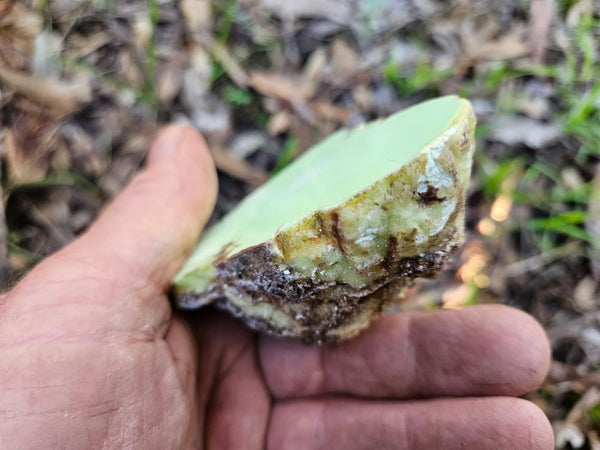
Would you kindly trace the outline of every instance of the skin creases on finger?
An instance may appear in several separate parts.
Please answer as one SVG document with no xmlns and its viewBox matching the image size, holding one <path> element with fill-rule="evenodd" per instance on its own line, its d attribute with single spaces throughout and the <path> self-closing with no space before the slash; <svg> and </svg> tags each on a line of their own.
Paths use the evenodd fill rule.
<svg viewBox="0 0 600 450">
<path fill-rule="evenodd" d="M 308 347 L 296 341 L 262 338 L 259 345 L 259 356 L 270 391 L 275 398 L 294 398 L 335 393 L 378 398 L 406 398 L 442 396 L 499 395 L 518 396 L 537 388 L 544 379 L 549 368 L 550 352 L 548 341 L 542 328 L 533 318 L 517 310 L 499 305 L 490 305 L 467 308 L 459 311 L 440 311 L 420 313 L 407 313 L 384 316 L 356 338 L 342 343 L 318 347 Z"/>
<path fill-rule="evenodd" d="M 552 428 L 541 410 L 531 403 L 521 399 L 501 397 L 444 399 L 407 402 L 381 402 L 362 400 L 334 400 L 330 399 L 294 400 L 276 404 L 272 413 L 267 448 L 271 449 L 292 448 L 297 450 L 332 449 L 356 450 L 367 449 L 447 450 L 462 449 L 493 450 L 550 450 L 554 448 Z"/>
</svg>

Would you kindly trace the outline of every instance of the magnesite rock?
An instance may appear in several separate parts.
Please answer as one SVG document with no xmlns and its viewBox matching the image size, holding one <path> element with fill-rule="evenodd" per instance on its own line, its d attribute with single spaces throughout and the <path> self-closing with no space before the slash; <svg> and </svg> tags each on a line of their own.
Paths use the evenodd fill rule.
<svg viewBox="0 0 600 450">
<path fill-rule="evenodd" d="M 263 242 L 242 249 L 225 246 L 209 261 L 190 261 L 175 280 L 174 291 L 177 305 L 188 310 L 212 303 L 240 318 L 251 328 L 274 335 L 300 337 L 305 341 L 318 343 L 349 338 L 364 330 L 385 307 L 402 298 L 418 277 L 433 277 L 463 241 L 466 191 L 469 183 L 474 147 L 475 118 L 469 102 L 453 97 L 445 97 L 436 101 L 455 102 L 456 111 L 447 125 L 411 159 L 360 191 L 351 193 L 346 200 L 328 208 L 316 210 L 295 223 L 284 226 Z M 402 151 L 403 142 L 397 142 L 398 151 Z"/>
</svg>

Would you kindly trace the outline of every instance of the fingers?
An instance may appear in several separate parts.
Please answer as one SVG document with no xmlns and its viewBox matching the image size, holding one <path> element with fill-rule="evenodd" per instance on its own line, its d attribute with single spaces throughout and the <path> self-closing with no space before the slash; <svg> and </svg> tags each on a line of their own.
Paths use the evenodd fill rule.
<svg viewBox="0 0 600 450">
<path fill-rule="evenodd" d="M 232 318 L 211 310 L 192 315 L 192 322 L 198 341 L 201 370 L 198 376 L 199 405 L 203 405 L 206 417 L 199 427 L 204 429 L 204 447 L 211 449 L 264 449 L 266 430 L 269 419 L 270 405 L 269 394 L 262 380 L 256 357 L 256 336 Z"/>
<path fill-rule="evenodd" d="M 451 450 L 455 449 L 502 450 L 549 450 L 553 448 L 553 434 L 550 424 L 540 409 L 528 401 L 512 398 L 493 397 L 487 398 L 444 399 L 415 402 L 374 402 L 359 400 L 328 400 L 292 401 L 276 405 L 272 413 L 267 448 L 322 449 L 402 449 Z"/>
<path fill-rule="evenodd" d="M 358 396 L 406 398 L 410 397 L 492 395 L 520 395 L 535 389 L 543 380 L 549 368 L 550 358 L 549 344 L 541 327 L 529 316 L 517 310 L 499 305 L 467 308 L 459 311 L 441 311 L 422 313 L 409 313 L 385 316 L 357 338 L 340 344 L 321 347 L 309 347 L 295 341 L 261 338 L 259 345 L 259 356 L 268 386 L 275 398 L 285 398 L 320 395 L 328 393 L 344 393 Z"/>
<path fill-rule="evenodd" d="M 214 166 L 203 140 L 192 128 L 180 126 L 170 126 L 160 132 L 150 151 L 146 168 L 137 175 L 130 184 L 101 215 L 94 225 L 78 240 L 37 267 L 18 288 L 46 286 L 51 283 L 67 281 L 74 290 L 79 280 L 84 280 L 85 287 L 96 297 L 101 286 L 93 286 L 96 279 L 101 284 L 110 281 L 111 287 L 120 286 L 127 289 L 133 286 L 157 286 L 162 289 L 168 284 L 194 244 L 214 205 L 216 194 L 216 176 Z"/>
<path fill-rule="evenodd" d="M 221 373 L 211 394 L 211 400 L 208 406 L 205 435 L 206 443 L 206 448 L 217 449 L 255 449 L 264 448 L 264 438 L 269 417 L 270 401 L 268 393 L 260 380 L 260 376 L 256 363 L 253 344 L 251 341 L 236 358 L 235 362 L 225 372 Z"/>
</svg>

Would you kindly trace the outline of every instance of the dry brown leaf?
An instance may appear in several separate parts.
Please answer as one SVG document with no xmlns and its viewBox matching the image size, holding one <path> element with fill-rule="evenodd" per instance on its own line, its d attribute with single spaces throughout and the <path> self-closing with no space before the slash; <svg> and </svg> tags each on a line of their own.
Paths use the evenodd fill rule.
<svg viewBox="0 0 600 450">
<path fill-rule="evenodd" d="M 61 134 L 66 141 L 69 147 L 72 166 L 80 172 L 88 176 L 98 176 L 104 172 L 108 165 L 108 161 L 102 149 L 100 136 L 93 135 L 89 133 L 81 126 L 75 123 L 66 123 L 61 128 Z"/>
<path fill-rule="evenodd" d="M 588 432 L 588 439 L 590 443 L 590 449 L 593 450 L 600 450 L 600 440 L 598 432 L 596 430 L 592 430 Z"/>
<path fill-rule="evenodd" d="M 244 160 L 235 156 L 225 149 L 217 146 L 211 146 L 211 153 L 215 162 L 216 167 L 220 170 L 235 178 L 245 181 L 254 187 L 256 187 L 264 183 L 268 178 L 268 174 L 262 170 L 252 166 Z"/>
<path fill-rule="evenodd" d="M 153 38 L 154 34 L 153 25 L 148 14 L 144 12 L 140 12 L 133 17 L 132 19 L 133 39 L 137 52 L 141 55 L 145 54 Z"/>
<path fill-rule="evenodd" d="M 314 96 L 316 85 L 313 81 L 304 77 L 298 80 L 278 74 L 269 73 L 258 71 L 254 71 L 250 73 L 250 85 L 261 94 L 284 102 L 293 108 L 297 115 L 305 121 L 312 124 L 316 123 L 313 111 L 308 104 L 308 101 Z"/>
<path fill-rule="evenodd" d="M 179 0 L 179 7 L 186 23 L 187 29 L 195 33 L 198 32 L 204 32 L 209 31 L 212 20 L 211 2 L 208 0 Z"/>
<path fill-rule="evenodd" d="M 252 71 L 250 74 L 250 83 L 255 90 L 266 96 L 271 97 L 290 102 L 296 101 L 299 99 L 307 99 L 311 93 L 310 86 L 308 86 L 308 91 L 302 91 L 307 88 L 303 82 L 278 74 L 270 73 L 259 71 Z"/>
<path fill-rule="evenodd" d="M 331 62 L 330 64 L 333 78 L 340 78 L 344 79 L 351 78 L 353 74 L 361 69 L 361 61 L 360 57 L 355 50 L 348 45 L 343 39 L 337 38 L 332 42 L 330 49 L 331 55 Z"/>
<path fill-rule="evenodd" d="M 229 77 L 233 80 L 235 84 L 242 88 L 248 86 L 249 82 L 249 76 L 239 65 L 232 56 L 226 46 L 216 41 L 211 45 L 211 52 L 214 58 L 223 66 Z"/>
<path fill-rule="evenodd" d="M 77 83 L 70 83 L 33 76 L 26 73 L 15 71 L 0 67 L 0 80 L 7 85 L 27 98 L 41 105 L 45 105 L 64 114 L 68 114 L 77 110 L 84 104 L 92 100 L 92 95 L 91 86 L 85 82 Z"/>
<path fill-rule="evenodd" d="M 574 424 L 580 421 L 585 418 L 585 413 L 593 407 L 600 404 L 600 388 L 596 387 L 590 387 L 584 394 L 570 411 L 565 420 L 565 424 Z"/>
<path fill-rule="evenodd" d="M 84 58 L 112 41 L 112 38 L 108 32 L 104 31 L 99 31 L 85 36 L 77 33 L 73 33 L 68 36 L 65 43 L 67 53 L 70 58 L 77 59 Z"/>
<path fill-rule="evenodd" d="M 355 101 L 363 111 L 368 111 L 371 109 L 372 103 L 371 97 L 371 93 L 369 89 L 366 85 L 362 84 L 354 88 L 352 92 L 353 97 Z"/>
<path fill-rule="evenodd" d="M 5 66 L 17 70 L 25 70 L 29 68 L 29 49 L 26 53 L 14 45 L 15 40 L 11 38 L 10 34 L 5 33 L 4 34 L 0 28 L 0 63 Z"/>
<path fill-rule="evenodd" d="M 572 300 L 577 310 L 582 312 L 591 311 L 600 306 L 600 302 L 597 302 L 597 298 L 595 296 L 598 286 L 598 282 L 592 277 L 588 276 L 579 281 L 574 290 Z"/>
<path fill-rule="evenodd" d="M 58 117 L 28 100 L 22 99 L 13 99 L 11 106 L 10 120 L 5 129 L 0 144 L 5 159 L 7 172 L 10 182 L 16 184 L 41 180 L 46 174 L 57 138 L 58 122 Z"/>
<path fill-rule="evenodd" d="M 325 101 L 311 101 L 309 104 L 317 117 L 323 120 L 337 122 L 343 124 L 347 124 L 354 115 L 353 111 L 347 108 L 340 107 Z"/>
<path fill-rule="evenodd" d="M 175 61 L 168 61 L 170 62 L 160 64 L 157 69 L 156 80 L 156 84 L 155 88 L 157 92 L 157 97 L 161 104 L 166 106 L 170 106 L 182 89 L 183 81 L 183 65 Z"/>
<path fill-rule="evenodd" d="M 291 124 L 290 112 L 282 110 L 272 115 L 266 128 L 271 135 L 277 135 L 286 132 L 290 128 Z"/>
<path fill-rule="evenodd" d="M 114 66 L 119 68 L 119 76 L 122 81 L 135 88 L 141 88 L 144 83 L 144 75 L 142 69 L 138 63 L 138 58 L 136 55 L 134 49 L 129 51 L 120 51 L 116 57 Z"/>
<path fill-rule="evenodd" d="M 500 38 L 488 41 L 483 41 L 479 32 L 468 31 L 462 34 L 462 39 L 463 49 L 466 57 L 471 60 L 478 61 L 512 59 L 527 56 L 530 52 L 530 46 L 526 39 L 521 35 L 524 34 L 516 30 L 508 34 L 500 37 Z"/>
<path fill-rule="evenodd" d="M 353 48 L 348 45 L 344 39 L 336 38 L 331 44 L 331 68 L 336 73 L 342 74 L 351 72 L 357 69 L 360 65 L 360 57 Z"/>
<path fill-rule="evenodd" d="M 43 28 L 43 18 L 39 11 L 36 11 L 30 8 L 22 2 L 17 2 L 4 16 L 0 17 L 0 66 L 19 70 L 29 68 L 29 60 L 33 51 L 35 38 L 40 34 Z"/>
<path fill-rule="evenodd" d="M 549 36 L 550 28 L 556 16 L 556 4 L 555 0 L 532 0 L 530 5 L 529 36 L 531 50 L 534 60 L 538 63 L 542 63 L 544 58 Z"/>
<path fill-rule="evenodd" d="M 46 171 L 39 159 L 34 159 L 27 156 L 19 147 L 14 132 L 10 129 L 5 131 L 1 144 L 3 149 L 4 157 L 6 158 L 7 170 L 10 180 L 14 183 L 20 184 L 40 180 L 45 176 Z"/>
<path fill-rule="evenodd" d="M 14 37 L 26 37 L 32 41 L 35 37 L 40 34 L 43 28 L 44 19 L 40 11 L 33 8 L 26 4 L 28 2 L 16 2 L 12 8 L 7 12 L 5 16 L 1 18 L 0 23 L 3 28 L 8 28 L 11 34 L 18 35 Z"/>
<path fill-rule="evenodd" d="M 310 148 L 320 140 L 326 136 L 321 129 L 303 120 L 296 114 L 292 114 L 291 119 L 290 134 L 296 138 L 298 143 L 298 149 L 299 153 L 302 153 Z"/>
<path fill-rule="evenodd" d="M 567 166 L 560 171 L 561 180 L 566 188 L 573 190 L 579 189 L 585 182 L 579 170 L 575 167 L 571 166 Z"/>
<path fill-rule="evenodd" d="M 64 139 L 58 139 L 51 155 L 50 170 L 56 172 L 63 173 L 68 172 L 71 168 L 72 161 L 71 158 L 71 153 L 68 145 Z"/>
<path fill-rule="evenodd" d="M 314 95 L 321 80 L 324 68 L 327 62 L 327 57 L 326 52 L 323 48 L 319 48 L 312 53 L 305 66 L 302 75 L 302 86 L 301 90 L 304 94 L 306 98 L 312 98 Z"/>
</svg>

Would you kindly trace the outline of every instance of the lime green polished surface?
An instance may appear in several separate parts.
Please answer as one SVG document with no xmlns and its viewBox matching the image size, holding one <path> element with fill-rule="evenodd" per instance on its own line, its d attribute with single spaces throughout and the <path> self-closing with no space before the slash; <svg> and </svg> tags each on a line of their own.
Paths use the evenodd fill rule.
<svg viewBox="0 0 600 450">
<path fill-rule="evenodd" d="M 356 129 L 339 131 L 312 148 L 245 199 L 217 224 L 205 232 L 193 254 L 174 282 L 201 290 L 207 284 L 215 257 L 226 247 L 229 255 L 269 240 L 281 230 L 300 221 L 315 212 L 335 206 L 393 172 L 414 158 L 433 140 L 450 127 L 466 102 L 453 95 L 422 103 L 383 120 L 374 122 Z"/>
</svg>

